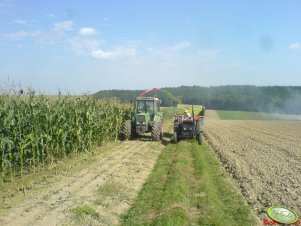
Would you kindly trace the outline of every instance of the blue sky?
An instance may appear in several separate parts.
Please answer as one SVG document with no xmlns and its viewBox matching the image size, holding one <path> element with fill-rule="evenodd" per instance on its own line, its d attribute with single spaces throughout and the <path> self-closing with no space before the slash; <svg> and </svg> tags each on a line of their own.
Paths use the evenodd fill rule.
<svg viewBox="0 0 301 226">
<path fill-rule="evenodd" d="M 173 0 L 157 1 L 130 0 L 126 1 L 104 1 L 54 0 L 50 1 L 30 0 L 0 0 L 0 83 L 2 87 L 10 81 L 48 93 L 56 93 L 59 89 L 77 94 L 105 89 L 145 89 L 155 87 L 190 85 L 210 86 L 235 84 L 264 85 L 301 85 L 301 0 L 260 0 L 240 1 L 236 0 L 180 1 Z"/>
</svg>

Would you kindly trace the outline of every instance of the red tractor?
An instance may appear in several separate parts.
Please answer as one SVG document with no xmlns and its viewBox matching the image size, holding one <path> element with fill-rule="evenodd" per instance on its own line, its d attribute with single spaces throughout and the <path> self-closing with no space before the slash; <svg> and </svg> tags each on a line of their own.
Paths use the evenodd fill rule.
<svg viewBox="0 0 301 226">
<path fill-rule="evenodd" d="M 174 129 L 173 138 L 175 143 L 176 143 L 181 139 L 191 139 L 196 138 L 199 144 L 202 144 L 202 135 L 203 129 L 202 131 L 202 126 L 204 122 L 204 107 L 200 115 L 196 115 L 194 114 L 193 105 L 192 106 L 192 116 L 186 117 L 185 115 L 175 114 L 173 121 L 174 123 Z"/>
</svg>

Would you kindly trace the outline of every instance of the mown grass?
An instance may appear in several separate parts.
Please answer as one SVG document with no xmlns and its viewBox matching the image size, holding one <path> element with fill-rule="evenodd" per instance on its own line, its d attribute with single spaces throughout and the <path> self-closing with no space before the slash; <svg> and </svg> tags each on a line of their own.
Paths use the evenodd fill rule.
<svg viewBox="0 0 301 226">
<path fill-rule="evenodd" d="M 222 170 L 220 165 L 212 150 L 205 141 L 201 147 L 195 141 L 191 142 L 183 141 L 175 145 L 171 144 L 164 148 L 158 160 L 154 170 L 143 187 L 131 208 L 122 218 L 121 225 L 224 225 L 234 226 L 237 225 L 255 225 L 255 221 L 252 216 L 249 207 L 243 201 L 242 197 L 237 192 L 227 178 L 227 174 Z"/>
<path fill-rule="evenodd" d="M 124 187 L 120 183 L 109 180 L 103 185 L 99 188 L 97 193 L 96 198 L 95 204 L 97 205 L 101 205 L 107 208 L 109 208 L 117 202 L 121 202 L 128 199 L 128 194 L 124 191 Z"/>
<path fill-rule="evenodd" d="M 74 209 L 73 208 L 73 213 L 78 217 L 83 217 L 84 215 L 88 215 L 94 218 L 98 218 L 99 215 L 98 214 L 95 209 L 87 205 L 82 205 L 84 206 L 79 206 Z"/>
<path fill-rule="evenodd" d="M 260 112 L 255 112 L 237 111 L 232 111 L 220 110 L 216 110 L 217 113 L 220 119 L 225 120 L 274 120 L 279 118 L 275 116 L 276 115 Z"/>
</svg>

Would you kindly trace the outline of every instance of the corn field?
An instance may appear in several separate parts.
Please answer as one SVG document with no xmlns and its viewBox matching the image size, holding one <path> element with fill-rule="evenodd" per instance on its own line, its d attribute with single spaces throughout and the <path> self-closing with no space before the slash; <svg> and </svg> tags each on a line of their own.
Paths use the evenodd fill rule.
<svg viewBox="0 0 301 226">
<path fill-rule="evenodd" d="M 51 99 L 42 95 L 0 95 L 0 185 L 4 178 L 10 178 L 11 180 L 16 176 L 22 176 L 27 170 L 34 170 L 38 167 L 43 167 L 57 159 L 73 153 L 88 151 L 95 145 L 101 145 L 104 141 L 117 138 L 124 116 L 129 109 L 126 105 L 122 105 L 116 101 L 110 100 L 100 101 L 88 96 L 75 97 L 73 96 L 59 96 Z"/>
</svg>

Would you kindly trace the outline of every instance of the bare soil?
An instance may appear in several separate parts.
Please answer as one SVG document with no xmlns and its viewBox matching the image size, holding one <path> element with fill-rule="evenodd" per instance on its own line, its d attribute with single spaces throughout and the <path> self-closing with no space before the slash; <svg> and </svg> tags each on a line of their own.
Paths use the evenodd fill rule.
<svg viewBox="0 0 301 226">
<path fill-rule="evenodd" d="M 128 141 L 117 144 L 105 151 L 95 152 L 95 156 L 90 156 L 87 161 L 83 161 L 72 167 L 76 168 L 70 173 L 62 173 L 34 184 L 31 189 L 23 192 L 15 192 L 7 191 L 1 195 L 0 225 L 108 225 L 114 225 L 118 224 L 121 214 L 125 212 L 129 207 L 152 170 L 157 159 L 162 149 L 163 145 L 157 142 L 141 141 Z M 85 214 L 81 215 L 74 211 L 77 207 L 88 207 L 96 211 L 93 215 Z"/>
<path fill-rule="evenodd" d="M 301 121 L 285 121 L 241 120 L 220 120 L 214 111 L 207 111 L 207 115 L 205 127 L 205 134 L 208 141 L 216 151 L 224 167 L 235 179 L 242 193 L 248 202 L 258 214 L 260 218 L 266 217 L 265 212 L 267 207 L 274 205 L 283 205 L 296 211 L 300 217 L 301 211 L 301 163 Z"/>
</svg>

